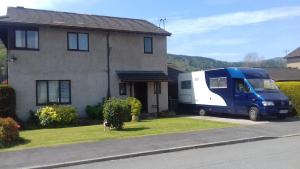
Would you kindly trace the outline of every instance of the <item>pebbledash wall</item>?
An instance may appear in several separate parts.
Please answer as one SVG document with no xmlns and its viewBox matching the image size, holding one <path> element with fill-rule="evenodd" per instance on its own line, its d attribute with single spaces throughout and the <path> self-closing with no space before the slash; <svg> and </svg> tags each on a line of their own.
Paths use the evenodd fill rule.
<svg viewBox="0 0 300 169">
<path fill-rule="evenodd" d="M 287 67 L 291 68 L 295 68 L 300 69 L 300 57 L 290 57 L 288 58 L 287 59 Z"/>
<path fill-rule="evenodd" d="M 99 103 L 107 93 L 107 87 L 106 32 L 98 30 L 93 30 L 69 29 L 50 27 L 39 27 L 39 51 L 15 50 L 10 50 L 8 55 L 17 57 L 17 61 L 9 63 L 9 84 L 16 90 L 17 100 L 17 113 L 20 118 L 24 120 L 29 117 L 29 110 L 37 110 L 36 99 L 36 80 L 71 80 L 71 102 L 77 109 L 81 116 L 85 116 L 85 106 Z M 120 81 L 115 70 L 149 70 L 164 71 L 167 75 L 166 46 L 166 36 L 130 33 L 110 32 L 110 38 L 111 54 L 110 58 L 111 68 L 111 95 L 114 97 L 119 97 L 119 85 Z M 80 32 L 89 33 L 89 52 L 79 51 L 67 51 L 67 32 Z M 160 110 L 168 110 L 168 87 L 167 82 L 162 82 L 162 92 L 159 97 L 160 103 Z M 152 82 L 148 82 L 148 112 L 155 112 L 156 110 L 153 105 L 156 105 L 156 97 L 153 91 L 154 89 Z M 153 54 L 144 54 L 144 43 L 143 41 L 145 36 L 149 36 L 153 37 Z M 127 85 L 127 96 L 129 96 L 129 85 Z"/>
</svg>

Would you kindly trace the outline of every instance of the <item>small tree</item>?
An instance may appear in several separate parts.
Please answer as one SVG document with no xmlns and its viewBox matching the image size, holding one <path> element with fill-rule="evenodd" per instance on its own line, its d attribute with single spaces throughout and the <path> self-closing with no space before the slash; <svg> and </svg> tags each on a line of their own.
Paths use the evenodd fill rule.
<svg viewBox="0 0 300 169">
<path fill-rule="evenodd" d="M 130 107 L 127 101 L 125 100 L 115 98 L 111 98 L 111 99 L 105 101 L 104 105 L 103 106 L 103 114 L 105 121 L 113 127 L 117 129 L 117 130 L 121 130 L 123 127 L 124 123 L 130 112 Z"/>
</svg>

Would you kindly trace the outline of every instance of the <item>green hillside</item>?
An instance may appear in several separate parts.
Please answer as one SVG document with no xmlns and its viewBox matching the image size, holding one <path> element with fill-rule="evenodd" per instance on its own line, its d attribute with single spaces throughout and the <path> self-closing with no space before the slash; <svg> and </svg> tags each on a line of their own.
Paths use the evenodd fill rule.
<svg viewBox="0 0 300 169">
<path fill-rule="evenodd" d="M 168 54 L 168 63 L 187 71 L 203 70 L 208 69 L 220 68 L 229 67 L 239 67 L 246 66 L 246 62 L 229 62 L 221 61 L 209 58 L 197 56 L 178 55 L 172 54 Z M 284 59 L 282 58 L 272 58 L 274 59 L 269 59 L 260 61 L 255 67 L 263 67 L 282 68 L 286 67 L 286 63 Z"/>
</svg>

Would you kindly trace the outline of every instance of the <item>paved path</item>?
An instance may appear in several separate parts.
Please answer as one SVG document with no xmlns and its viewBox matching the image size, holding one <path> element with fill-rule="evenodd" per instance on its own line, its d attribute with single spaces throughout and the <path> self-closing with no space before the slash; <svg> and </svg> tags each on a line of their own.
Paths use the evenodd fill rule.
<svg viewBox="0 0 300 169">
<path fill-rule="evenodd" d="M 168 153 L 156 155 L 138 157 L 134 158 L 94 163 L 69 167 L 71 169 L 99 169 L 97 168 L 106 169 L 125 169 L 123 168 L 132 169 L 299 169 L 300 163 L 299 159 L 300 149 L 300 136 L 296 137 L 293 137 L 245 143 L 215 147 L 190 150 L 172 153 Z"/>
<path fill-rule="evenodd" d="M 261 136 L 279 136 L 292 134 L 300 132 L 300 121 L 296 120 L 297 121 L 289 121 L 275 122 L 263 124 L 243 126 L 232 128 L 214 129 L 202 131 L 174 134 L 170 134 L 155 136 L 150 136 L 119 140 L 110 140 L 97 142 L 76 144 L 47 148 L 39 148 L 13 152 L 6 152 L 0 153 L 0 168 L 16 168 L 33 166 L 38 165 L 42 165 L 87 159 L 91 158 L 111 156 L 146 151 L 150 151 L 190 145 L 201 144 L 238 139 Z"/>
</svg>

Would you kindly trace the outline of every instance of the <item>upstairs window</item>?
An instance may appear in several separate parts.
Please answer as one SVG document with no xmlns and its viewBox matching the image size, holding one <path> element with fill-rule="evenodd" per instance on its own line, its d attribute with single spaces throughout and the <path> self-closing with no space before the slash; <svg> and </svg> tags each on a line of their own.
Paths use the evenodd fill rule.
<svg viewBox="0 0 300 169">
<path fill-rule="evenodd" d="M 153 52 L 153 41 L 152 37 L 144 37 L 144 53 L 147 54 L 152 54 Z"/>
<path fill-rule="evenodd" d="M 15 48 L 24 49 L 31 49 L 35 50 L 39 48 L 39 35 L 38 31 L 34 30 L 21 30 L 17 29 L 19 30 L 15 30 Z"/>
<path fill-rule="evenodd" d="M 89 37 L 88 33 L 83 33 L 69 32 L 68 35 L 68 50 L 81 51 L 88 51 L 89 49 Z"/>
</svg>

